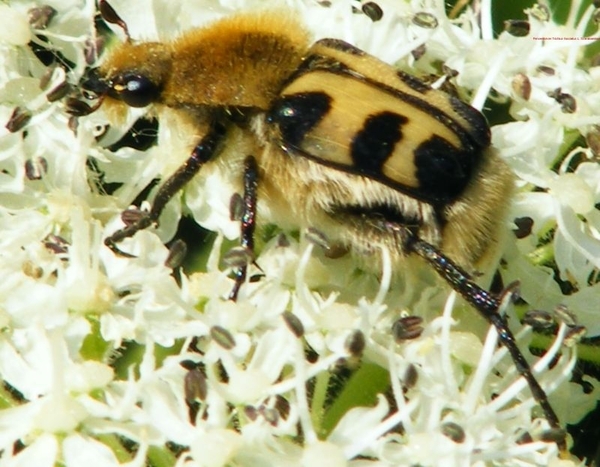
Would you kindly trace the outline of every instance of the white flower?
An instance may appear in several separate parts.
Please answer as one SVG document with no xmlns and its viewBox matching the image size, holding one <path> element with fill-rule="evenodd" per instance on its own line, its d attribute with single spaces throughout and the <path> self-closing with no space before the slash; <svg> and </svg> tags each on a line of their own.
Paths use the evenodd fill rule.
<svg viewBox="0 0 600 467">
<path fill-rule="evenodd" d="M 428 272 L 393 276 L 388 252 L 380 251 L 383 272 L 365 272 L 353 257 L 330 259 L 303 233 L 272 234 L 257 250 L 256 262 L 235 303 L 226 299 L 234 283 L 220 259 L 239 234 L 239 222 L 230 220 L 229 200 L 242 187 L 237 169 L 216 165 L 202 172 L 168 203 L 158 225 L 117 244 L 134 257 L 115 255 L 102 240 L 124 225 L 120 215 L 157 179 L 164 180 L 183 163 L 198 136 L 196 128 L 183 125 L 175 111 L 161 116 L 156 145 L 138 150 L 121 143 L 146 110 L 133 110 L 115 125 L 103 108 L 75 120 L 66 111 L 68 99 L 56 95 L 80 81 L 102 44 L 94 29 L 95 0 L 54 1 L 55 14 L 32 1 L 0 5 L 0 121 L 0 299 L 0 375 L 3 385 L 0 419 L 0 466 L 78 466 L 269 466 L 524 465 L 575 465 L 577 461 L 561 460 L 556 443 L 542 441 L 551 425 L 535 413 L 537 404 L 492 330 L 483 343 L 473 331 L 482 326 L 472 311 L 453 306 L 454 293 L 442 307 L 448 293 Z M 288 6 L 305 21 L 314 39 L 339 37 L 410 72 L 439 75 L 442 62 L 459 73 L 454 79 L 444 75 L 435 85 L 451 80 L 462 95 L 480 109 L 493 88 L 496 100 L 511 99 L 511 122 L 492 128 L 494 145 L 516 174 L 519 191 L 510 216 L 534 221 L 528 233 L 506 245 L 503 278 L 522 280 L 522 296 L 531 307 L 551 309 L 564 302 L 592 332 L 598 334 L 600 231 L 600 173 L 592 149 L 578 147 L 565 154 L 563 140 L 597 131 L 600 96 L 597 71 L 580 68 L 578 57 L 583 41 L 533 41 L 534 36 L 580 35 L 592 14 L 591 6 L 576 25 L 573 13 L 565 27 L 530 17 L 531 37 L 493 36 L 490 1 L 481 1 L 481 12 L 466 8 L 459 18 L 448 19 L 442 2 L 379 0 L 383 15 L 379 22 L 360 12 L 365 2 L 342 0 L 323 2 L 299 0 L 186 2 L 113 0 L 110 5 L 123 17 L 134 40 L 166 40 L 184 31 L 241 10 Z M 569 380 L 578 350 L 562 346 L 568 328 L 563 323 L 543 359 L 524 352 L 563 423 L 577 423 L 597 403 L 600 385 L 593 379 L 589 396 Z M 192 240 L 208 243 L 199 266 L 172 269 L 166 243 L 174 238 L 182 214 L 217 234 Z M 400 313 L 424 317 L 422 336 L 411 341 L 395 342 L 390 329 Z M 527 98 L 515 91 L 515 75 L 527 75 L 532 89 Z M 55 53 L 53 65 L 46 65 L 35 55 L 33 43 Z M 527 349 L 531 330 L 525 326 L 516 336 L 521 348 Z M 565 296 L 552 274 L 576 290 Z M 122 28 L 112 24 L 116 36 L 124 40 Z"/>
</svg>

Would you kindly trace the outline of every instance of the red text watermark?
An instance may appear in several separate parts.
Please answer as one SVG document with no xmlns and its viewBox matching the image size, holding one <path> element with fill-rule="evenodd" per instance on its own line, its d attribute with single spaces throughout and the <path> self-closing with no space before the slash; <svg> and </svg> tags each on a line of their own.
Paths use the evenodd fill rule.
<svg viewBox="0 0 600 467">
<path fill-rule="evenodd" d="M 582 37 L 557 36 L 533 36 L 532 39 L 534 40 L 557 41 L 593 41 L 600 40 L 600 36 Z"/>
</svg>

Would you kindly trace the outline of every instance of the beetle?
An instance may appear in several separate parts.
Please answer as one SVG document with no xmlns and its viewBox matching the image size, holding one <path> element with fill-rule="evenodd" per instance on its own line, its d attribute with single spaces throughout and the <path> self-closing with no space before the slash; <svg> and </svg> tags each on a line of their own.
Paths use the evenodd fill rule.
<svg viewBox="0 0 600 467">
<path fill-rule="evenodd" d="M 335 39 L 321 39 L 312 45 L 305 29 L 290 13 L 268 11 L 238 14 L 188 32 L 170 42 L 134 42 L 129 39 L 110 54 L 84 86 L 99 96 L 99 104 L 165 108 L 176 110 L 201 135 L 184 164 L 160 186 L 150 210 L 104 240 L 117 254 L 130 255 L 120 250 L 117 243 L 158 222 L 166 203 L 205 166 L 220 163 L 243 174 L 241 243 L 251 259 L 256 218 L 264 201 L 278 224 L 315 228 L 341 245 L 360 254 L 382 247 L 390 250 L 394 263 L 401 266 L 407 257 L 419 257 L 429 264 L 494 326 L 552 427 L 559 428 L 559 421 L 499 311 L 514 293 L 511 286 L 497 296 L 478 286 L 466 271 L 487 263 L 497 255 L 499 237 L 513 191 L 513 174 L 490 145 L 490 130 L 482 114 L 454 96 L 432 88 L 416 78 L 398 70 L 346 42 Z M 99 2 L 104 20 L 120 25 L 128 35 L 126 25 L 107 2 Z M 235 285 L 229 298 L 235 300 L 247 274 L 247 263 L 237 269 Z"/>
</svg>

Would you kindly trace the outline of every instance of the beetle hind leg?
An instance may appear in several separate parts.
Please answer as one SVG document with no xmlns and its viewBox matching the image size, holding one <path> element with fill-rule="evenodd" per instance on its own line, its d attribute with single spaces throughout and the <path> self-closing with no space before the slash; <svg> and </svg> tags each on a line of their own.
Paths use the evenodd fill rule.
<svg viewBox="0 0 600 467">
<path fill-rule="evenodd" d="M 510 284 L 498 295 L 489 292 L 472 281 L 469 274 L 430 244 L 421 239 L 402 226 L 390 226 L 399 240 L 403 242 L 407 251 L 422 258 L 457 292 L 479 313 L 492 325 L 496 328 L 500 342 L 508 351 L 518 372 L 526 381 L 535 400 L 541 407 L 545 417 L 552 429 L 560 429 L 560 422 L 544 391 L 533 374 L 529 364 L 518 347 L 514 335 L 508 326 L 505 316 L 501 314 L 501 310 L 512 300 L 516 292 L 517 284 Z M 561 450 L 566 451 L 566 443 L 564 438 L 557 440 L 557 444 Z"/>
</svg>

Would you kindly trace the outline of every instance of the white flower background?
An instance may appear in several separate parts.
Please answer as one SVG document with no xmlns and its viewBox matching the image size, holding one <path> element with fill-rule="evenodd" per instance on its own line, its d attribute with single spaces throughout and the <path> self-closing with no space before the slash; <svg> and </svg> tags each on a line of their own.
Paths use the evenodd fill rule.
<svg viewBox="0 0 600 467">
<path fill-rule="evenodd" d="M 464 307 L 452 317 L 454 295 L 438 282 L 424 284 L 417 290 L 391 282 L 385 255 L 383 276 L 358 271 L 351 258 L 327 259 L 303 236 L 270 239 L 261 249 L 257 261 L 266 277 L 243 287 L 237 304 L 225 299 L 233 284 L 220 262 L 221 244 L 238 236 L 239 224 L 229 220 L 229 200 L 240 174 L 202 173 L 168 206 L 158 228 L 144 231 L 122 243 L 136 258 L 117 257 L 103 245 L 103 238 L 121 226 L 120 214 L 153 179 L 167 177 L 186 157 L 190 138 L 167 118 L 160 122 L 157 144 L 145 151 L 125 147 L 109 150 L 141 114 L 135 111 L 120 125 L 111 124 L 102 109 L 75 120 L 65 110 L 65 100 L 54 97 L 66 82 L 75 85 L 84 73 L 95 39 L 94 0 L 49 0 L 56 13 L 45 26 L 30 20 L 43 4 L 21 0 L 0 4 L 0 121 L 9 125 L 0 127 L 0 338 L 0 467 L 33 466 L 351 466 L 580 465 L 545 439 L 549 427 L 493 331 L 476 336 L 482 325 L 469 325 L 475 312 Z M 522 296 L 529 308 L 551 310 L 564 303 L 592 336 L 600 335 L 600 163 L 600 66 L 592 67 L 582 54 L 590 41 L 579 40 L 596 12 L 574 0 L 567 23 L 559 26 L 536 10 L 529 11 L 531 31 L 527 37 L 491 33 L 491 1 L 482 1 L 477 12 L 468 8 L 456 19 L 448 19 L 442 1 L 377 1 L 385 15 L 376 23 L 360 12 L 360 2 L 332 0 L 325 5 L 310 0 L 232 1 L 115 0 L 110 3 L 126 22 L 134 40 L 165 39 L 237 11 L 283 5 L 296 10 L 315 38 L 339 37 L 396 66 L 422 74 L 438 72 L 440 61 L 459 73 L 454 80 L 460 92 L 480 110 L 491 93 L 499 101 L 510 99 L 511 122 L 492 127 L 493 144 L 517 175 L 519 188 L 509 219 L 532 219 L 530 232 L 518 239 L 508 236 L 501 271 L 505 283 L 520 279 Z M 588 390 L 569 382 L 577 356 L 576 348 L 561 346 L 569 327 L 562 323 L 544 358 L 533 357 L 526 348 L 532 332 L 512 318 L 511 324 L 563 424 L 576 423 L 595 406 L 600 392 L 597 380 L 585 377 Z M 162 244 L 172 239 L 182 212 L 217 234 L 203 272 L 175 274 L 165 263 L 170 251 Z M 399 345 L 389 332 L 400 311 L 426 318 L 422 337 Z M 32 51 L 31 42 L 59 51 L 72 65 L 69 70 L 43 65 Z M 196 412 L 191 419 L 183 384 L 190 367 L 196 367 Z M 527 75 L 532 88 L 528 98 L 515 84 L 517 74 Z M 365 339 L 360 369 L 350 345 Z M 570 288 L 565 295 L 553 275 L 552 264 Z M 414 18 L 424 13 L 438 24 L 428 28 Z M 120 186 L 108 196 L 99 181 Z M 575 98 L 575 112 L 565 109 L 564 99 Z M 422 45 L 427 52 L 417 60 L 410 53 Z M 559 88 L 563 104 L 547 94 Z M 570 40 L 535 40 L 542 37 L 574 38 Z M 27 117 L 16 123 L 15 108 Z"/>
</svg>

